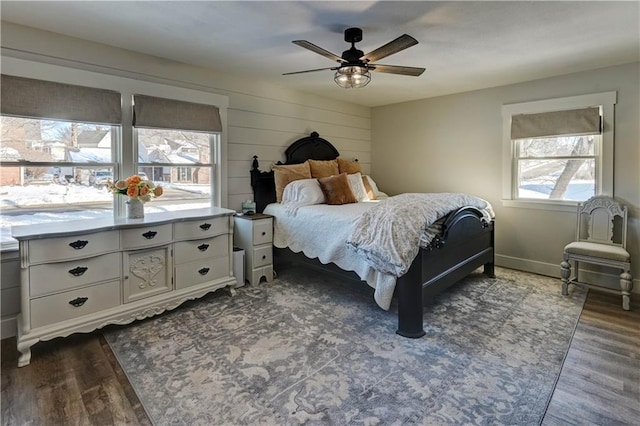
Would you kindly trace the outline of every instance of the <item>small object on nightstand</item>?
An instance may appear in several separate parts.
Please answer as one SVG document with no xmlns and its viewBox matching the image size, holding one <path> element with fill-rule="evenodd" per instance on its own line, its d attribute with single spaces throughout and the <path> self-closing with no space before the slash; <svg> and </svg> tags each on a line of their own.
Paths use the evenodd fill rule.
<svg viewBox="0 0 640 426">
<path fill-rule="evenodd" d="M 273 250 L 272 246 L 273 236 L 273 216 L 260 213 L 250 214 L 246 213 L 241 216 L 236 216 L 234 226 L 234 244 L 245 251 L 245 278 L 251 284 L 259 284 L 263 276 L 268 283 L 273 281 Z"/>
<path fill-rule="evenodd" d="M 242 213 L 247 215 L 251 215 L 255 214 L 256 210 L 256 204 L 253 200 L 247 200 L 242 202 Z"/>
</svg>

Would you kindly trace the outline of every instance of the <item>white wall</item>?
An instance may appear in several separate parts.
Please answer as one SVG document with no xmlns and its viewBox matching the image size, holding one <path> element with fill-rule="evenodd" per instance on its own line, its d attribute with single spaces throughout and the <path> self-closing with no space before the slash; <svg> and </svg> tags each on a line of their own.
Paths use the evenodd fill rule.
<svg viewBox="0 0 640 426">
<path fill-rule="evenodd" d="M 371 131 L 370 108 L 326 99 L 236 75 L 220 74 L 201 68 L 57 34 L 9 23 L 2 22 L 1 33 L 2 55 L 131 78 L 155 82 L 225 95 L 229 98 L 227 124 L 228 160 L 228 203 L 224 206 L 239 211 L 241 201 L 252 197 L 249 174 L 253 154 L 259 156 L 261 169 L 268 170 L 275 161 L 284 160 L 284 149 L 294 141 L 315 131 L 334 144 L 341 154 L 347 158 L 358 158 L 365 172 L 370 171 Z"/>
<path fill-rule="evenodd" d="M 635 293 L 640 291 L 640 185 L 640 68 L 638 63 L 630 64 L 506 86 L 373 108 L 372 116 L 372 173 L 381 190 L 394 194 L 402 192 L 466 192 L 486 199 L 491 202 L 496 212 L 496 262 L 501 265 L 558 277 L 563 246 L 575 237 L 575 213 L 505 207 L 501 204 L 502 178 L 502 125 L 501 106 L 507 104 L 617 90 L 618 101 L 615 110 L 614 196 L 630 208 L 628 248 L 632 256 Z M 609 277 L 613 287 L 617 281 Z"/>
</svg>

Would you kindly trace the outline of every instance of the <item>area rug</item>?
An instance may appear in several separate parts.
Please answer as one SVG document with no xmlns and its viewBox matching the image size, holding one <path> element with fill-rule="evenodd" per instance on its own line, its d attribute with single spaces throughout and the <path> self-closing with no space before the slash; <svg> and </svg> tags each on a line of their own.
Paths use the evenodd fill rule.
<svg viewBox="0 0 640 426">
<path fill-rule="evenodd" d="M 388 313 L 374 304 L 372 290 L 364 283 L 347 282 L 304 269 L 284 271 L 275 282 L 240 288 L 234 298 L 222 290 L 186 304 L 169 313 L 121 327 L 110 327 L 103 332 L 154 425 L 221 425 L 348 424 L 383 425 L 497 424 L 520 425 L 539 424 L 546 410 L 587 293 L 576 289 L 568 298 L 560 295 L 560 280 L 498 268 L 496 280 L 475 272 L 440 296 L 424 315 L 426 337 L 408 340 L 395 334 L 397 317 L 393 307 Z"/>
</svg>

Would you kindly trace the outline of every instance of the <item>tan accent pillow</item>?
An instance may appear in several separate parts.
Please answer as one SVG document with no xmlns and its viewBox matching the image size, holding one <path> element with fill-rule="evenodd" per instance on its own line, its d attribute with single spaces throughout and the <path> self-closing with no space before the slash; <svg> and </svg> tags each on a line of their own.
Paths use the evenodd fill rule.
<svg viewBox="0 0 640 426">
<path fill-rule="evenodd" d="M 339 169 L 339 173 L 343 173 L 352 174 L 360 172 L 361 173 L 361 169 L 359 161 L 348 161 L 338 157 L 337 160 Z"/>
<path fill-rule="evenodd" d="M 346 173 L 342 173 L 338 175 L 318 179 L 322 191 L 325 196 L 327 204 L 332 205 L 338 205 L 352 203 L 356 203 L 357 200 L 350 187 Z"/>
<path fill-rule="evenodd" d="M 368 176 L 362 176 L 362 180 L 369 200 L 374 200 L 376 199 L 376 195 L 374 190 L 369 180 Z"/>
<path fill-rule="evenodd" d="M 309 164 L 312 178 L 322 178 L 340 174 L 339 170 L 338 163 L 336 160 L 328 160 L 324 161 L 320 160 L 313 160 L 309 159 L 311 160 L 307 160 Z"/>
<path fill-rule="evenodd" d="M 287 165 L 275 165 L 271 168 L 274 170 L 274 175 L 276 194 L 276 202 L 281 202 L 284 189 L 288 183 L 296 180 L 305 179 L 310 179 L 311 175 L 310 171 L 309 164 L 306 162 L 301 164 Z"/>
</svg>

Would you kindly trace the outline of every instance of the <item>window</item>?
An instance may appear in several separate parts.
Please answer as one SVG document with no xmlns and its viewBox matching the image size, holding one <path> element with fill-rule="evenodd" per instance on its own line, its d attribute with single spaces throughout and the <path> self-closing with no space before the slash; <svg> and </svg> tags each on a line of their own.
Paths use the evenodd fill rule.
<svg viewBox="0 0 640 426">
<path fill-rule="evenodd" d="M 613 107 L 616 97 L 615 92 L 508 105 L 503 106 L 503 132 L 504 136 L 503 163 L 503 204 L 507 206 L 560 209 L 567 210 L 594 195 L 605 194 L 611 195 L 613 187 Z"/>
<path fill-rule="evenodd" d="M 164 188 L 164 195 L 148 203 L 150 211 L 209 207 L 213 206 L 216 177 L 216 167 L 219 163 L 221 121 L 218 108 L 211 105 L 188 102 L 142 95 L 133 95 L 135 137 L 137 144 L 137 169 L 139 173 L 144 173 Z"/>
<path fill-rule="evenodd" d="M 220 134 L 161 129 L 150 129 L 142 128 L 135 131 L 138 150 L 138 173 L 145 175 L 155 183 L 163 186 L 164 195 L 147 203 L 147 208 L 149 212 L 194 208 L 212 207 L 215 175 L 215 162 L 216 154 L 219 149 Z"/>
<path fill-rule="evenodd" d="M 70 72 L 60 67 L 5 58 L 1 78 L 0 124 L 2 132 L 0 142 L 0 241 L 2 250 L 16 249 L 18 243 L 11 238 L 11 226 L 72 220 L 117 217 L 124 215 L 126 197 L 116 197 L 106 189 L 106 183 L 137 173 L 164 186 L 166 194 L 148 203 L 149 212 L 225 205 L 226 201 L 226 177 L 223 172 L 226 151 L 223 147 L 222 120 L 218 107 L 226 111 L 229 98 L 217 94 L 77 70 Z M 53 79 L 78 82 L 82 86 L 5 74 L 5 72 L 19 75 L 48 74 Z M 134 95 L 135 91 L 164 94 L 168 98 Z M 134 98 L 140 101 L 137 105 L 147 108 L 135 110 Z M 93 83 L 108 88 L 94 88 Z"/>
<path fill-rule="evenodd" d="M 2 247 L 14 246 L 15 242 L 10 238 L 10 226 L 62 221 L 73 219 L 90 219 L 113 216 L 113 196 L 103 187 L 107 178 L 112 178 L 117 171 L 116 154 L 120 139 L 120 94 L 112 91 L 2 75 L 3 84 L 0 147 L 0 201 L 2 208 L 0 219 L 0 232 Z"/>
<path fill-rule="evenodd" d="M 116 126 L 1 116 L 0 121 L 2 129 L 0 155 L 0 201 L 2 208 L 0 223 L 3 242 L 10 239 L 10 226 L 85 218 L 113 217 L 113 196 L 104 188 L 107 179 L 112 180 L 117 166 L 114 160 L 113 148 L 118 142 L 119 130 Z"/>
</svg>

